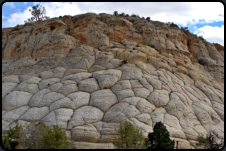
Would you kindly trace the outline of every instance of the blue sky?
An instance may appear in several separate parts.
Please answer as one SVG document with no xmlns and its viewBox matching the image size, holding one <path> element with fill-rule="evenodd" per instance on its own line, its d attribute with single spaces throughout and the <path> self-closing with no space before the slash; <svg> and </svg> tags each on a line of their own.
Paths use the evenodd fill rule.
<svg viewBox="0 0 226 151">
<path fill-rule="evenodd" d="M 224 46 L 224 7 L 222 3 L 218 2 L 197 2 L 193 3 L 187 2 L 40 2 L 5 2 L 2 6 L 2 28 L 14 27 L 18 24 L 24 24 L 24 20 L 33 17 L 29 11 L 33 5 L 40 4 L 46 8 L 46 16 L 49 16 L 50 18 L 68 15 L 72 16 L 83 13 L 91 12 L 99 14 L 100 13 L 104 13 L 113 14 L 114 11 L 118 11 L 118 13 L 124 12 L 126 14 L 132 15 L 133 13 L 137 14 L 141 17 L 151 17 L 151 20 L 165 22 L 173 22 L 180 26 L 187 27 L 190 32 L 198 35 L 202 35 L 207 41 L 212 42 L 218 43 Z"/>
</svg>

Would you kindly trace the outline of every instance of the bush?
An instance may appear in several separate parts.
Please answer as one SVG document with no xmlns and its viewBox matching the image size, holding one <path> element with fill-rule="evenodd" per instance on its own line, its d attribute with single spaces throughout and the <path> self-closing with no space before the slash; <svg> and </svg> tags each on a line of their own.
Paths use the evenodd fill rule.
<svg viewBox="0 0 226 151">
<path fill-rule="evenodd" d="M 204 36 L 199 36 L 197 37 L 201 39 L 202 40 L 206 40 L 202 37 Z"/>
<path fill-rule="evenodd" d="M 131 16 L 134 17 L 138 17 L 133 13 Z"/>
<path fill-rule="evenodd" d="M 114 11 L 113 14 L 114 16 L 118 16 L 118 11 Z"/>
<path fill-rule="evenodd" d="M 65 132 L 61 131 L 63 130 L 58 127 L 59 126 L 54 125 L 53 128 L 53 130 L 48 127 L 45 127 L 43 134 L 43 149 L 69 149 L 74 148 L 67 140 L 67 138 Z"/>
<path fill-rule="evenodd" d="M 120 14 L 118 15 L 121 16 L 125 17 L 125 13 L 123 12 Z"/>
<path fill-rule="evenodd" d="M 12 128 L 10 126 L 10 129 L 8 130 L 3 131 L 2 140 L 2 147 L 5 149 L 16 149 L 16 148 L 19 144 L 18 140 L 20 137 L 20 133 L 19 133 L 22 128 L 21 129 L 21 125 L 20 127 L 17 120 L 16 122 L 16 126 Z"/>
<path fill-rule="evenodd" d="M 199 135 L 199 137 L 197 139 L 199 143 L 195 144 L 198 146 L 201 146 L 205 148 L 206 149 L 221 149 L 223 147 L 224 143 L 224 142 L 223 140 L 219 140 L 222 142 L 218 143 L 217 143 L 216 139 L 217 135 L 215 137 L 213 133 L 214 132 L 210 132 L 207 136 L 206 134 L 206 139 L 203 135 Z"/>
<path fill-rule="evenodd" d="M 145 144 L 145 140 L 142 134 L 142 129 L 135 127 L 134 125 L 127 121 L 125 121 L 124 125 L 119 127 L 118 134 L 119 132 L 120 138 L 114 139 L 113 141 L 113 145 L 114 145 L 116 149 L 144 149 L 146 148 Z"/>
<path fill-rule="evenodd" d="M 43 124 L 36 124 L 33 122 L 32 121 L 30 125 L 25 128 L 27 129 L 21 129 L 20 134 L 21 132 L 21 138 L 19 140 L 20 146 L 21 146 L 28 149 L 38 149 L 42 147 L 43 145 L 43 130 L 45 129 L 45 125 Z"/>
<path fill-rule="evenodd" d="M 189 31 L 188 28 L 189 27 L 181 27 L 181 30 L 188 31 Z"/>
<path fill-rule="evenodd" d="M 170 136 L 168 131 L 161 121 L 156 123 L 153 129 L 153 132 L 148 134 L 148 139 L 146 139 L 146 144 L 148 149 L 174 149 L 175 142 L 171 140 L 169 136 Z"/>
<path fill-rule="evenodd" d="M 19 126 L 17 122 L 16 127 L 13 128 L 13 139 L 14 138 L 16 138 L 16 143 L 12 144 L 13 143 L 8 143 L 8 145 L 6 140 L 11 140 L 12 136 L 12 135 L 4 135 L 2 141 L 4 148 L 9 148 L 10 145 L 10 149 L 18 148 L 29 149 L 71 149 L 71 148 L 75 149 L 76 147 L 67 141 L 67 138 L 65 132 L 57 126 L 53 126 L 53 129 L 51 129 L 42 123 L 35 124 L 33 121 L 31 124 L 24 129 L 20 126 Z M 10 131 L 4 131 L 4 133 L 8 134 L 12 134 L 12 130 L 8 130 Z"/>
<path fill-rule="evenodd" d="M 150 17 L 147 17 L 146 20 L 149 21 L 150 21 Z"/>
<path fill-rule="evenodd" d="M 170 27 L 177 27 L 179 26 L 173 23 L 175 22 L 167 22 L 169 23 L 165 23 Z"/>
</svg>

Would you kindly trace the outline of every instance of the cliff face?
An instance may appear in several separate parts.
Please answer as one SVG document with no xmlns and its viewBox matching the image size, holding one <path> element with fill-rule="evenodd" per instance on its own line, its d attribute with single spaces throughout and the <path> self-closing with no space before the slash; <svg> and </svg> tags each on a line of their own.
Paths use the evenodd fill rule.
<svg viewBox="0 0 226 151">
<path fill-rule="evenodd" d="M 89 13 L 71 17 L 67 16 L 18 26 L 11 28 L 2 29 L 2 128 L 6 129 L 15 125 L 14 121 L 18 119 L 21 124 L 26 125 L 33 121 L 42 121 L 49 126 L 57 125 L 66 130 L 69 139 L 82 142 L 109 143 L 117 136 L 115 129 L 126 119 L 130 121 L 137 126 L 143 128 L 145 136 L 152 131 L 155 122 L 162 121 L 170 133 L 171 139 L 183 141 L 179 144 L 185 148 L 195 147 L 195 141 L 199 134 L 206 134 L 212 130 L 220 138 L 224 138 L 224 48 L 218 44 L 213 44 L 201 39 L 194 35 L 177 27 L 170 27 L 161 22 L 153 21 L 147 21 L 142 18 L 113 16 L 108 14 L 95 14 Z"/>
</svg>

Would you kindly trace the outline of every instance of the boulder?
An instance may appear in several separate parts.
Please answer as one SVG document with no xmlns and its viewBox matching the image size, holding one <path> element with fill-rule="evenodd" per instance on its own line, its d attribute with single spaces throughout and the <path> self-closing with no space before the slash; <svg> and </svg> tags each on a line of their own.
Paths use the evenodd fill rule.
<svg viewBox="0 0 226 151">
<path fill-rule="evenodd" d="M 64 95 L 63 95 L 59 93 L 53 92 L 52 92 L 45 94 L 43 97 L 43 98 L 38 105 L 38 107 L 49 106 L 51 106 L 49 105 L 56 101 L 61 99 L 64 98 Z"/>
<path fill-rule="evenodd" d="M 50 113 L 41 120 L 45 125 L 52 127 L 55 125 L 58 125 L 59 127 L 60 128 L 65 129 L 67 128 L 67 124 L 73 114 L 73 110 L 71 109 L 61 108 L 50 112 Z"/>
<path fill-rule="evenodd" d="M 5 83 L 19 83 L 20 82 L 18 76 L 19 75 L 12 75 L 10 76 L 6 76 L 2 78 L 2 81 Z"/>
<path fill-rule="evenodd" d="M 112 87 L 120 78 L 122 74 L 122 72 L 120 70 L 110 69 L 105 71 L 100 75 L 94 77 L 97 79 L 97 80 L 99 84 L 101 89 L 104 89 Z"/>
<path fill-rule="evenodd" d="M 91 94 L 90 104 L 88 104 L 96 107 L 100 109 L 104 112 L 106 112 L 110 107 L 118 102 L 118 100 L 116 96 L 110 89 L 105 89 L 107 90 L 100 90 L 96 91 Z"/>
<path fill-rule="evenodd" d="M 157 107 L 164 107 L 168 103 L 170 99 L 169 98 L 169 92 L 168 92 L 165 90 L 154 90 L 149 96 L 147 99 L 149 101 Z"/>
<path fill-rule="evenodd" d="M 122 102 L 117 104 L 116 104 L 109 109 L 105 114 L 103 120 L 105 122 L 114 122 L 118 123 L 123 121 L 124 120 L 128 118 L 131 118 L 139 114 L 140 114 L 139 109 L 138 111 L 134 105 L 129 105 L 128 103 Z"/>
<path fill-rule="evenodd" d="M 92 76 L 92 74 L 91 73 L 81 72 L 82 73 L 73 74 L 66 76 L 61 80 L 63 81 L 68 80 L 72 80 L 76 82 L 76 83 L 80 82 L 80 81 L 88 78 Z"/>
<path fill-rule="evenodd" d="M 87 142 L 98 142 L 99 139 L 101 135 L 100 134 L 92 124 L 88 124 L 83 126 L 78 126 L 74 128 L 72 128 L 72 140 L 76 141 Z"/>
<path fill-rule="evenodd" d="M 133 91 L 136 97 L 147 98 L 149 96 L 150 92 L 148 89 L 144 88 L 134 88 Z"/>
<path fill-rule="evenodd" d="M 29 102 L 29 106 L 32 107 L 38 107 L 44 96 L 46 94 L 51 92 L 52 91 L 48 89 L 44 89 L 40 91 L 33 95 Z"/>
<path fill-rule="evenodd" d="M 71 93 L 78 91 L 78 89 L 77 84 L 68 84 L 70 85 L 65 85 L 60 88 L 57 92 L 63 94 L 65 96 L 66 96 Z"/>
<path fill-rule="evenodd" d="M 142 71 L 140 69 L 133 67 L 129 67 L 123 66 L 125 67 L 121 67 L 117 69 L 122 70 L 122 73 L 121 80 L 135 80 L 142 77 Z"/>
<path fill-rule="evenodd" d="M 90 79 L 86 79 L 79 82 L 78 85 L 79 91 L 83 91 L 91 93 L 95 91 L 100 89 L 99 85 L 97 83 L 95 78 L 88 78 Z"/>
<path fill-rule="evenodd" d="M 88 105 L 89 103 L 90 98 L 90 94 L 86 92 L 74 92 L 76 93 L 72 93 L 67 96 L 69 98 L 74 102 L 75 106 L 75 108 L 77 108 Z"/>
<path fill-rule="evenodd" d="M 32 96 L 33 95 L 27 92 L 13 91 L 9 93 L 3 100 L 2 105 L 2 109 L 8 111 L 24 106 L 28 106 L 29 100 L 30 100 Z"/>
<path fill-rule="evenodd" d="M 40 90 L 41 90 L 45 88 L 47 88 L 53 84 L 60 82 L 60 79 L 58 78 L 51 78 L 49 79 L 42 80 L 40 83 L 39 81 L 38 86 Z"/>
<path fill-rule="evenodd" d="M 61 108 L 68 108 L 75 109 L 76 107 L 74 102 L 69 99 L 69 98 L 66 97 L 62 99 L 55 102 L 50 105 L 50 111 L 51 111 Z"/>
<path fill-rule="evenodd" d="M 30 122 L 35 121 L 41 120 L 42 118 L 46 116 L 49 112 L 49 107 L 42 107 L 38 108 L 36 107 L 32 107 L 34 108 L 30 108 L 21 116 L 20 116 L 19 120 L 30 121 Z"/>
<path fill-rule="evenodd" d="M 23 106 L 18 108 L 7 112 L 3 115 L 2 114 L 2 118 L 3 120 L 8 122 L 11 123 L 18 119 L 22 114 L 26 112 L 29 108 L 28 106 Z"/>
<path fill-rule="evenodd" d="M 134 96 L 134 92 L 132 90 L 128 89 L 125 90 L 117 91 L 115 93 L 119 101 L 120 101 L 125 98 L 132 97 Z"/>
<path fill-rule="evenodd" d="M 2 100 L 8 93 L 9 95 L 9 91 L 10 93 L 17 85 L 17 83 L 2 83 Z"/>
<path fill-rule="evenodd" d="M 76 126 L 82 125 L 89 124 L 100 121 L 102 120 L 104 113 L 99 109 L 95 107 L 89 106 L 84 106 L 80 108 L 75 110 L 73 116 L 70 120 L 68 124 L 67 129 L 71 129 Z"/>
</svg>

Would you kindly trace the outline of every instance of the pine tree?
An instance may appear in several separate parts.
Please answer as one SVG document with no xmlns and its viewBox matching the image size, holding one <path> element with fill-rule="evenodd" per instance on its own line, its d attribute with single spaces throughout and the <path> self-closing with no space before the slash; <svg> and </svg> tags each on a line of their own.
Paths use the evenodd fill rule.
<svg viewBox="0 0 226 151">
<path fill-rule="evenodd" d="M 156 123 L 153 129 L 154 132 L 148 134 L 148 139 L 146 140 L 146 144 L 148 149 L 174 149 L 174 144 L 175 144 L 174 140 L 172 141 L 169 136 L 170 136 L 168 131 L 161 121 Z"/>
<path fill-rule="evenodd" d="M 114 16 L 118 16 L 118 11 L 114 11 L 113 14 Z"/>
<path fill-rule="evenodd" d="M 45 7 L 42 8 L 42 5 L 35 5 L 37 6 L 33 6 L 31 11 L 31 9 L 28 10 L 32 12 L 31 13 L 33 17 L 29 18 L 27 18 L 29 19 L 24 21 L 25 23 L 29 23 L 41 20 L 46 20 L 51 18 L 43 15 L 47 14 L 46 13 Z"/>
</svg>

